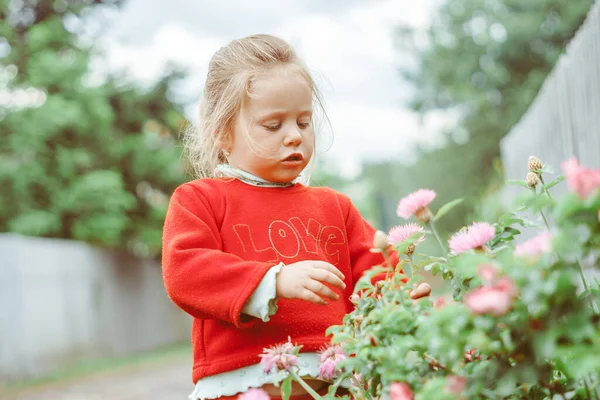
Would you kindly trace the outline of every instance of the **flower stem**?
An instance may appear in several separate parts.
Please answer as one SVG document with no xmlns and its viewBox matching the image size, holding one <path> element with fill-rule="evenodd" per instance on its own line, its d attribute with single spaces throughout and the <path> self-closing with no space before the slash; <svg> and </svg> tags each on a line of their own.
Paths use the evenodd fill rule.
<svg viewBox="0 0 600 400">
<path fill-rule="evenodd" d="M 584 385 L 588 398 L 592 398 L 589 387 L 588 388 L 587 382 L 585 377 L 584 376 L 583 381 Z"/>
<path fill-rule="evenodd" d="M 584 286 L 585 291 L 588 292 L 589 292 L 589 287 L 586 280 L 583 270 L 580 263 L 578 261 L 578 266 L 579 272 L 581 276 L 582 282 Z"/>
<path fill-rule="evenodd" d="M 440 369 L 445 370 L 446 368 L 445 366 L 441 364 L 434 358 L 426 354 L 424 354 L 424 357 L 429 364 L 431 368 L 436 367 Z"/>
<path fill-rule="evenodd" d="M 409 279 L 410 278 L 412 277 L 415 271 L 413 262 L 413 258 L 412 255 L 407 254 L 407 257 L 409 261 L 408 264 L 409 274 L 407 275 Z M 406 274 L 406 271 L 405 272 Z"/>
<path fill-rule="evenodd" d="M 579 259 L 577 259 L 577 267 L 586 293 L 590 293 L 589 286 L 585 277 L 585 275 Z M 599 312 L 596 310 L 596 306 L 595 306 L 593 301 L 590 297 L 589 301 L 593 311 L 596 315 Z"/>
<path fill-rule="evenodd" d="M 542 177 L 542 175 L 541 173 L 538 175 L 541 182 L 543 186 L 542 187 L 543 192 L 545 192 L 552 201 L 554 201 L 553 197 L 550 194 L 548 190 L 549 189 L 544 188 L 545 184 L 545 183 Z"/>
<path fill-rule="evenodd" d="M 384 259 L 386 262 L 386 263 L 391 270 L 394 271 L 394 269 L 391 263 L 388 252 L 387 248 L 385 249 L 383 249 L 382 252 Z"/>
<path fill-rule="evenodd" d="M 322 399 L 322 397 L 311 388 L 294 370 L 290 370 L 289 372 L 293 379 L 297 381 L 305 390 L 308 394 L 309 394 L 315 399 Z"/>
<path fill-rule="evenodd" d="M 444 255 L 448 256 L 448 251 L 445 247 L 435 227 L 435 224 L 432 219 L 428 224 L 432 231 L 437 241 L 441 248 Z"/>
<path fill-rule="evenodd" d="M 359 390 L 364 398 L 369 400 L 373 400 L 371 396 L 368 392 L 366 392 L 360 381 L 357 379 L 355 375 L 351 375 L 351 379 L 352 379 L 355 385 Z"/>
<path fill-rule="evenodd" d="M 591 390 L 589 386 L 588 385 L 588 377 L 584 375 L 583 382 L 589 399 L 598 399 L 598 396 L 595 388 L 591 388 L 593 389 L 593 392 Z M 593 393 L 593 397 L 592 394 Z"/>
<path fill-rule="evenodd" d="M 546 218 L 543 212 L 544 211 L 540 209 L 540 213 L 548 230 L 550 230 L 550 227 Z"/>
<path fill-rule="evenodd" d="M 348 372 L 345 372 L 337 378 L 334 384 L 330 386 L 333 388 L 333 393 L 335 394 L 337 390 L 343 381 L 351 376 L 352 374 Z"/>
</svg>

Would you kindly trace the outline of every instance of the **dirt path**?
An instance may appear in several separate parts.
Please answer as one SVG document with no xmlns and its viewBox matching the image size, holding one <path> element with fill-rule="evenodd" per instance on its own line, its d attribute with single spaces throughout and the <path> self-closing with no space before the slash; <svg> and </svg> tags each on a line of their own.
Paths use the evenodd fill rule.
<svg viewBox="0 0 600 400">
<path fill-rule="evenodd" d="M 148 365 L 121 368 L 111 371 L 99 373 L 70 381 L 46 385 L 11 393 L 0 394 L 1 400 L 143 400 L 186 400 L 193 387 L 191 380 L 191 367 L 188 355 L 187 356 Z"/>
</svg>

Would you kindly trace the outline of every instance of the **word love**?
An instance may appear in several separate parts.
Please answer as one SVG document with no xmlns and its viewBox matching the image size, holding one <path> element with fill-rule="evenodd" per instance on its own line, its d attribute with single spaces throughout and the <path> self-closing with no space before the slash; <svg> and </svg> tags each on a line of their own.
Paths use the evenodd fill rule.
<svg viewBox="0 0 600 400">
<path fill-rule="evenodd" d="M 287 221 L 275 220 L 268 226 L 267 239 L 260 243 L 256 241 L 255 237 L 265 238 L 264 232 L 254 232 L 250 226 L 245 224 L 235 224 L 233 229 L 249 259 L 279 262 L 283 259 L 292 259 L 301 255 L 305 256 L 324 255 L 331 264 L 335 265 L 339 264 L 339 247 L 346 244 L 346 238 L 343 230 L 335 226 L 325 226 L 313 219 L 309 219 L 306 224 L 299 217 L 293 217 Z"/>
</svg>

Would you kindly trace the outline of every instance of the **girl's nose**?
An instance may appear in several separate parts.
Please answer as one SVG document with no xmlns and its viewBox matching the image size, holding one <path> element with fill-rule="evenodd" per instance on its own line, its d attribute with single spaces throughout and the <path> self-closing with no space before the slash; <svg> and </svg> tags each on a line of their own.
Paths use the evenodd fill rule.
<svg viewBox="0 0 600 400">
<path fill-rule="evenodd" d="M 290 128 L 290 129 L 286 131 L 286 135 L 284 139 L 284 145 L 287 146 L 297 146 L 301 144 L 302 142 L 302 133 L 301 133 L 299 128 L 295 127 L 296 128 Z"/>
</svg>

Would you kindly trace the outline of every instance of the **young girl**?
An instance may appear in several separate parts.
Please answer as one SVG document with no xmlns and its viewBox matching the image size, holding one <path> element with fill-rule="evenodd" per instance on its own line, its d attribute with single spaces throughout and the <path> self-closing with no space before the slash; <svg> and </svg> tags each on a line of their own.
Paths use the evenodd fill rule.
<svg viewBox="0 0 600 400">
<path fill-rule="evenodd" d="M 276 399 L 280 391 L 273 385 L 282 375 L 265 373 L 259 363 L 264 348 L 286 342 L 288 338 L 303 347 L 298 364 L 300 373 L 316 391 L 327 392 L 327 383 L 319 379 L 318 353 L 327 343 L 325 332 L 329 326 L 342 323 L 343 316 L 354 308 L 349 298 L 357 281 L 367 269 L 384 262 L 382 255 L 370 252 L 375 231 L 361 216 L 348 197 L 328 188 L 313 188 L 300 183 L 299 176 L 312 159 L 315 147 L 313 107 L 320 104 L 313 80 L 290 46 L 281 39 L 266 35 L 256 35 L 234 41 L 217 52 L 211 60 L 201 106 L 200 129 L 186 136 L 186 149 L 200 179 L 182 185 L 173 193 L 165 222 L 163 244 L 163 276 L 168 295 L 181 308 L 194 317 L 192 330 L 194 391 L 189 399 L 233 398 L 251 388 L 260 387 Z M 301 387 L 294 387 L 293 398 L 300 399 L 307 396 Z"/>
</svg>

